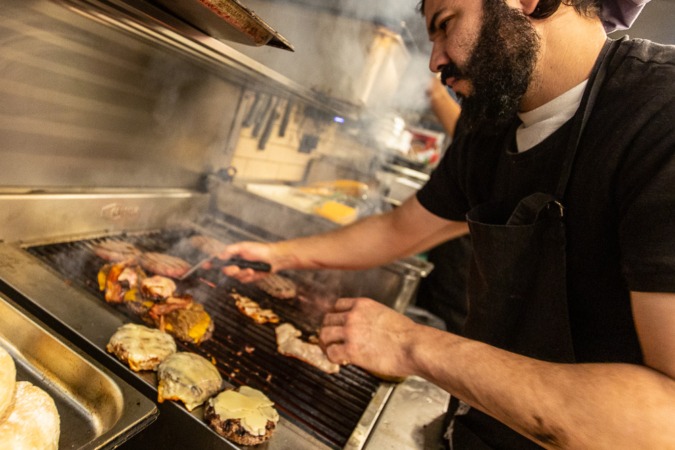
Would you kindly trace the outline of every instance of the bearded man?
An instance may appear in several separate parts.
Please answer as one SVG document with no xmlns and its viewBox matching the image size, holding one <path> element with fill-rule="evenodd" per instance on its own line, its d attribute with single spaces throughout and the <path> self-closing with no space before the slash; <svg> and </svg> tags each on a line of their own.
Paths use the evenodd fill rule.
<svg viewBox="0 0 675 450">
<path fill-rule="evenodd" d="M 675 152 L 675 48 L 640 40 L 608 40 L 606 30 L 635 17 L 635 0 L 426 0 L 420 5 L 433 47 L 429 65 L 464 101 L 454 141 L 427 184 L 399 208 L 326 234 L 276 243 L 237 243 L 222 254 L 267 261 L 274 269 L 367 268 L 413 254 L 470 231 L 473 247 L 469 284 L 469 311 L 462 337 L 418 324 L 373 300 L 364 298 L 342 298 L 325 318 L 320 337 L 332 362 L 351 362 L 373 372 L 394 376 L 418 375 L 447 390 L 454 397 L 449 413 L 448 437 L 452 448 L 675 448 Z M 247 281 L 264 275 L 231 267 L 225 272 Z"/>
</svg>

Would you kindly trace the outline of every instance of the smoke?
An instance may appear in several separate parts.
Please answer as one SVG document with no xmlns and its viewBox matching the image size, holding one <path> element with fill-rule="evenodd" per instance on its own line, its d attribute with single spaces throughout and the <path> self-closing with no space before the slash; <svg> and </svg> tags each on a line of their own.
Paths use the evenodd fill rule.
<svg viewBox="0 0 675 450">
<path fill-rule="evenodd" d="M 411 55 L 411 59 L 402 77 L 397 91 L 394 97 L 392 105 L 397 110 L 412 112 L 422 112 L 428 108 L 428 100 L 426 92 L 432 77 L 434 76 L 428 67 L 428 61 L 429 57 L 425 54 L 416 53 Z"/>
<path fill-rule="evenodd" d="M 335 98 L 358 100 L 372 57 L 374 31 L 377 27 L 382 26 L 400 35 L 411 57 L 404 68 L 384 66 L 385 70 L 375 81 L 374 94 L 367 99 L 366 107 L 377 111 L 387 109 L 413 109 L 421 112 L 426 106 L 425 90 L 429 80 L 427 41 L 424 29 L 424 22 L 416 10 L 418 0 L 404 0 L 400 1 L 380 0 L 372 1 L 352 0 L 333 2 L 317 0 L 246 0 L 244 3 L 280 34 L 290 41 L 295 48 L 295 53 L 268 47 L 254 47 L 236 44 L 231 44 L 238 50 L 305 87 Z M 401 78 L 394 89 L 386 89 L 386 95 L 380 95 L 382 84 L 389 84 L 388 75 Z M 388 70 L 395 70 L 401 73 L 391 74 Z"/>
</svg>

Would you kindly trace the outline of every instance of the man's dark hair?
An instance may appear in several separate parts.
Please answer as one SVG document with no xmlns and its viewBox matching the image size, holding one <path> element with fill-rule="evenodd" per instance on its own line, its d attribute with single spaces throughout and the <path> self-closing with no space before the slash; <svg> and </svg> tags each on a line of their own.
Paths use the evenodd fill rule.
<svg viewBox="0 0 675 450">
<path fill-rule="evenodd" d="M 600 10 L 602 0 L 540 0 L 537 6 L 530 16 L 536 19 L 543 19 L 551 16 L 559 7 L 562 4 L 573 6 L 578 13 L 591 17 L 592 17 L 598 14 Z M 420 0 L 417 9 L 423 16 L 425 0 Z"/>
</svg>

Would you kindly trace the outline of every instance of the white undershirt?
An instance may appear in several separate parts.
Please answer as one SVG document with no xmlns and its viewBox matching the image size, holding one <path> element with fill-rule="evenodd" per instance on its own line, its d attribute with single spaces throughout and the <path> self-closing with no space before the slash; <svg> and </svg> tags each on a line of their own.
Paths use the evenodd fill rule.
<svg viewBox="0 0 675 450">
<path fill-rule="evenodd" d="M 559 128 L 573 116 L 579 107 L 587 81 L 586 80 L 547 103 L 535 109 L 518 115 L 522 123 L 516 131 L 516 141 L 518 152 L 522 152 L 530 149 L 544 140 Z"/>
</svg>

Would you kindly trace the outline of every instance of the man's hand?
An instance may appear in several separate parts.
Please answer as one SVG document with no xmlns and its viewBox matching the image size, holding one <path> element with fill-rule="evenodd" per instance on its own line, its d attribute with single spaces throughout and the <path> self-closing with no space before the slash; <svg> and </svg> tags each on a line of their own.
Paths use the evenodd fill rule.
<svg viewBox="0 0 675 450">
<path fill-rule="evenodd" d="M 278 270 L 278 263 L 275 258 L 272 244 L 246 241 L 230 245 L 216 257 L 222 260 L 227 260 L 234 257 L 238 257 L 246 260 L 266 262 L 272 266 L 271 272 L 276 272 Z M 247 283 L 266 277 L 269 273 L 257 271 L 249 268 L 241 268 L 237 266 L 232 265 L 223 267 L 222 272 L 227 276 L 233 277 L 242 282 Z"/>
<path fill-rule="evenodd" d="M 368 298 L 342 298 L 337 301 L 333 312 L 326 314 L 322 326 L 319 337 L 329 359 L 334 363 L 343 364 L 351 363 L 374 373 L 392 377 L 406 376 L 412 374 L 408 355 L 409 345 L 414 329 L 418 326 L 412 320 L 384 305 Z"/>
</svg>

